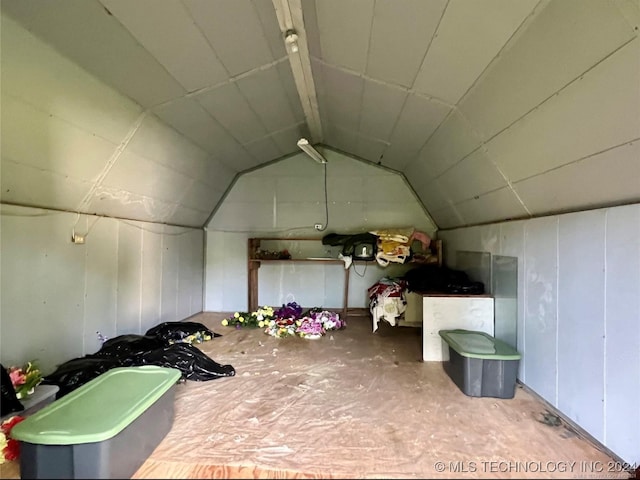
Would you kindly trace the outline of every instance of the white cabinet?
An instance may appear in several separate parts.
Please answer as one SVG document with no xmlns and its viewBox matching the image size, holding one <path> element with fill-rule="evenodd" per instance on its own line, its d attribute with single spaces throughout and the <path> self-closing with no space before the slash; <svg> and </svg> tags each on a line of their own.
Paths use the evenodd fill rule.
<svg viewBox="0 0 640 480">
<path fill-rule="evenodd" d="M 407 296 L 407 310 L 404 315 L 412 319 L 422 317 L 422 341 L 423 361 L 449 361 L 448 347 L 442 340 L 438 332 L 443 329 L 464 329 L 484 332 L 492 336 L 494 335 L 494 298 L 487 295 L 457 295 L 435 294 L 419 294 L 411 291 Z"/>
</svg>

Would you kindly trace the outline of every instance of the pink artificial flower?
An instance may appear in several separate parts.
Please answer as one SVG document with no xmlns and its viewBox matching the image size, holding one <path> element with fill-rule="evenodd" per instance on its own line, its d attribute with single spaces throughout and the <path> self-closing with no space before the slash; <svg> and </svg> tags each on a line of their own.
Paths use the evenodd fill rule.
<svg viewBox="0 0 640 480">
<path fill-rule="evenodd" d="M 15 387 L 21 385 L 23 385 L 26 381 L 26 376 L 22 371 L 22 369 L 18 368 L 11 368 L 9 372 L 9 375 L 13 386 Z"/>
</svg>

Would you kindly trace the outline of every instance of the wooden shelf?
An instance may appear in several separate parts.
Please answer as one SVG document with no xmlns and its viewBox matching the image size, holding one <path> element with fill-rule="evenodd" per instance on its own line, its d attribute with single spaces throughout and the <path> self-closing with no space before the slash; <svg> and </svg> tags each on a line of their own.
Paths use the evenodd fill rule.
<svg viewBox="0 0 640 480">
<path fill-rule="evenodd" d="M 262 263 L 272 264 L 277 263 L 311 263 L 344 266 L 344 262 L 336 258 L 322 258 L 318 257 L 304 258 L 276 259 L 278 258 L 268 259 L 256 258 L 256 254 L 260 251 L 261 241 L 291 242 L 306 241 L 322 242 L 322 237 L 282 238 L 272 237 L 248 238 L 248 307 L 251 312 L 255 311 L 259 308 L 258 297 L 258 275 L 259 269 Z M 441 266 L 442 264 L 442 240 L 435 240 L 431 242 L 429 251 L 431 255 L 436 257 L 436 262 L 431 262 Z M 342 315 L 346 317 L 348 310 L 348 301 L 350 269 L 344 269 L 345 280 L 344 281 L 343 304 Z M 376 260 L 367 261 L 354 259 L 353 264 L 362 264 L 377 263 Z M 410 261 L 416 265 L 425 264 L 430 262 L 416 262 Z"/>
<path fill-rule="evenodd" d="M 249 262 L 260 263 L 266 262 L 267 263 L 274 263 L 278 262 L 283 263 L 296 263 L 300 262 L 319 263 L 336 263 L 345 264 L 342 260 L 331 258 L 324 259 L 314 258 L 301 258 L 297 259 L 293 258 L 291 259 L 249 259 Z"/>
<path fill-rule="evenodd" d="M 322 237 L 311 238 L 307 237 L 303 238 L 284 238 L 262 237 L 248 239 L 248 305 L 249 311 L 255 311 L 259 308 L 258 297 L 258 275 L 259 269 L 262 263 L 272 264 L 279 263 L 288 263 L 292 264 L 297 263 L 335 265 L 344 266 L 344 262 L 336 258 L 301 258 L 279 259 L 267 259 L 255 258 L 256 254 L 260 249 L 261 241 L 268 241 L 288 242 L 293 241 L 313 241 L 321 243 Z M 344 269 L 345 281 L 343 299 L 343 304 L 342 315 L 346 318 L 347 312 L 349 273 L 349 269 Z"/>
</svg>

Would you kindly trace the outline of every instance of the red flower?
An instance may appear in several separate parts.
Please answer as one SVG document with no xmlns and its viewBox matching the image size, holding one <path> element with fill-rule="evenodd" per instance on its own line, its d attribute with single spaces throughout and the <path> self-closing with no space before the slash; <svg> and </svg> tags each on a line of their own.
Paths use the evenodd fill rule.
<svg viewBox="0 0 640 480">
<path fill-rule="evenodd" d="M 20 445 L 18 441 L 14 439 L 10 438 L 10 433 L 13 427 L 25 419 L 24 417 L 16 415 L 5 421 L 1 424 L 0 428 L 5 436 L 7 440 L 7 446 L 3 449 L 2 453 L 5 459 L 11 461 L 16 460 L 19 456 L 19 449 Z"/>
<path fill-rule="evenodd" d="M 7 441 L 7 446 L 3 450 L 3 454 L 5 459 L 9 461 L 13 461 L 19 458 L 19 450 L 20 444 L 17 440 L 9 438 Z"/>
<path fill-rule="evenodd" d="M 12 428 L 17 424 L 24 420 L 24 417 L 17 415 L 16 415 L 3 422 L 1 426 L 2 434 L 3 432 L 8 439 L 9 436 Z"/>
</svg>

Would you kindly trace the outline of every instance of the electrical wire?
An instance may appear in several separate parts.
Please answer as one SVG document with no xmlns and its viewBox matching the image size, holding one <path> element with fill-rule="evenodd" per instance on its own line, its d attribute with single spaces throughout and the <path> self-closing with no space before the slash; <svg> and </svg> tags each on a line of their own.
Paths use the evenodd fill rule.
<svg viewBox="0 0 640 480">
<path fill-rule="evenodd" d="M 324 188 L 325 218 L 325 222 L 323 228 L 318 229 L 318 231 L 324 231 L 327 229 L 329 221 L 328 199 L 327 178 L 327 163 L 323 163 L 324 177 Z"/>
<path fill-rule="evenodd" d="M 359 276 L 359 277 L 364 278 L 365 275 L 367 270 L 368 263 L 365 263 L 364 268 L 362 274 L 359 273 L 356 268 L 356 264 L 354 262 L 352 265 L 354 273 Z"/>
<path fill-rule="evenodd" d="M 329 220 L 328 195 L 327 180 L 327 163 L 322 164 L 324 171 L 324 177 L 323 181 L 324 187 L 325 220 L 323 228 L 314 230 L 321 232 L 326 230 L 328 226 Z M 292 227 L 285 229 L 272 230 L 266 229 L 267 230 L 260 229 L 259 232 L 262 233 L 277 234 L 290 232 L 300 230 L 305 230 L 314 229 L 314 226 L 299 226 L 297 227 Z M 254 234 L 259 233 L 255 230 L 248 230 L 240 229 L 236 230 L 212 228 L 211 229 L 207 228 L 206 231 L 225 233 Z"/>
<path fill-rule="evenodd" d="M 202 229 L 196 227 L 190 228 L 180 232 L 171 233 L 167 232 L 160 232 L 149 229 L 139 225 L 137 225 L 128 221 L 120 219 L 121 222 L 128 225 L 153 234 L 171 236 L 178 236 L 194 232 Z M 166 225 L 175 228 L 186 228 L 184 227 L 177 227 Z"/>
</svg>

